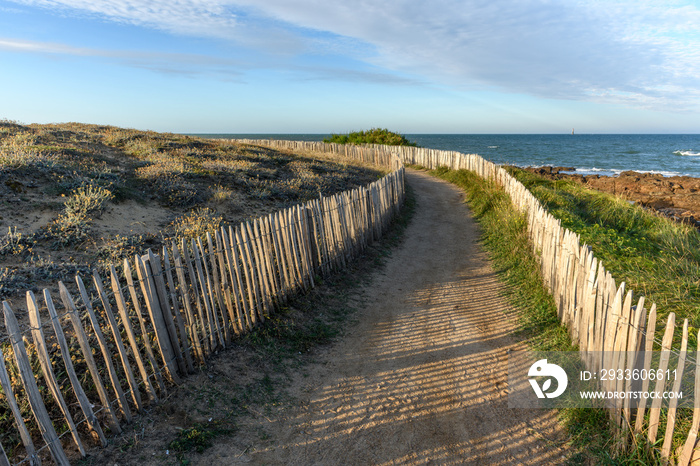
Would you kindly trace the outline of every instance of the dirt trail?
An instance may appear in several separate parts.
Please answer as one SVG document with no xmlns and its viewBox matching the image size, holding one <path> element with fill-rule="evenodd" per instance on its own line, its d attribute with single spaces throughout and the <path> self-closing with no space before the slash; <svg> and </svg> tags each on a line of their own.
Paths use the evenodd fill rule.
<svg viewBox="0 0 700 466">
<path fill-rule="evenodd" d="M 413 219 L 405 233 L 405 239 L 370 285 L 359 292 L 358 323 L 300 379 L 288 388 L 298 404 L 262 421 L 271 439 L 240 454 L 233 454 L 224 439 L 199 460 L 266 464 L 332 465 L 407 464 L 553 464 L 562 463 L 566 454 L 565 436 L 552 411 L 507 408 L 507 349 L 522 349 L 524 344 L 512 335 L 515 328 L 504 312 L 506 305 L 498 295 L 499 283 L 479 245 L 477 227 L 463 201 L 463 194 L 457 187 L 420 172 L 407 171 L 408 181 L 415 191 L 418 205 Z"/>
</svg>

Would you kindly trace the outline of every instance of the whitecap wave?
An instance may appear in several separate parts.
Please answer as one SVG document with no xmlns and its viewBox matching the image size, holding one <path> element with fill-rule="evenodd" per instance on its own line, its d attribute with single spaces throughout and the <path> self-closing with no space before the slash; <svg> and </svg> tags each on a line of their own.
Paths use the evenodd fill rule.
<svg viewBox="0 0 700 466">
<path fill-rule="evenodd" d="M 607 169 L 594 167 L 588 168 L 581 167 L 576 169 L 575 171 L 561 171 L 561 173 L 568 174 L 592 175 L 609 176 L 616 177 L 625 171 L 631 171 L 628 169 Z M 672 171 L 652 170 L 631 170 L 638 173 L 645 174 L 658 174 L 664 177 L 681 176 L 693 176 L 691 175 L 683 174 L 679 172 Z"/>
<path fill-rule="evenodd" d="M 689 150 L 678 150 L 673 152 L 674 154 L 682 156 L 700 156 L 700 152 Z"/>
<path fill-rule="evenodd" d="M 641 174 L 658 174 L 664 177 L 683 176 L 697 177 L 696 175 L 672 171 L 654 170 L 622 169 L 615 169 L 592 167 L 577 167 L 573 170 L 562 170 L 558 173 L 572 175 L 572 174 L 585 176 L 596 175 L 610 177 L 618 177 L 622 172 L 629 171 L 634 171 Z M 537 168 L 552 167 L 552 164 L 534 165 L 529 165 L 511 164 L 514 166 L 521 168 Z"/>
<path fill-rule="evenodd" d="M 573 171 L 561 171 L 561 173 L 566 174 L 575 174 L 587 176 L 589 175 L 612 176 L 616 176 L 620 174 L 623 170 L 611 169 L 606 169 L 594 167 L 590 168 L 586 167 L 578 167 Z"/>
<path fill-rule="evenodd" d="M 689 176 L 683 174 L 679 172 L 666 171 L 650 170 L 634 170 L 640 173 L 659 174 L 665 177 L 680 176 Z"/>
</svg>

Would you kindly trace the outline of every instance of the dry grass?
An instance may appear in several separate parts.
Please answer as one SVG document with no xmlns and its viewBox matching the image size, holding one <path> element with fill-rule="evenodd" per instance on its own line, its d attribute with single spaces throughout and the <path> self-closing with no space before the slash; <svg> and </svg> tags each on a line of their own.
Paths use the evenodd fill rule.
<svg viewBox="0 0 700 466">
<path fill-rule="evenodd" d="M 22 292 L 29 288 L 36 292 L 55 285 L 57 280 L 71 280 L 75 272 L 105 265 L 148 248 L 159 249 L 165 239 L 191 237 L 216 224 L 235 224 L 322 195 L 328 195 L 374 181 L 381 173 L 371 168 L 329 159 L 315 154 L 299 154 L 217 140 L 210 140 L 173 134 L 76 123 L 40 125 L 24 125 L 0 119 L 0 300 L 11 300 L 13 307 L 23 308 Z"/>
</svg>

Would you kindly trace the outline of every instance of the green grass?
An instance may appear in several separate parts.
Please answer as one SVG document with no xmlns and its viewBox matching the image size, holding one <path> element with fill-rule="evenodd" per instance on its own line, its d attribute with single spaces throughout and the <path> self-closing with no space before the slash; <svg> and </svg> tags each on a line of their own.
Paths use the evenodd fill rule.
<svg viewBox="0 0 700 466">
<path fill-rule="evenodd" d="M 180 430 L 177 435 L 176 439 L 170 442 L 169 446 L 176 454 L 182 465 L 190 464 L 189 460 L 185 458 L 185 454 L 193 452 L 201 453 L 212 446 L 214 438 L 224 435 L 231 435 L 235 430 L 220 421 L 214 421 L 212 422 L 201 422 L 195 423 L 190 427 Z"/>
<path fill-rule="evenodd" d="M 352 132 L 348 134 L 332 134 L 330 138 L 326 138 L 322 141 L 328 143 L 349 144 L 379 144 L 388 145 L 417 146 L 417 144 L 410 141 L 404 136 L 390 131 L 386 129 L 375 128 L 365 131 Z"/>
<path fill-rule="evenodd" d="M 563 180 L 551 181 L 519 169 L 509 168 L 510 173 L 523 183 L 543 204 L 552 215 L 561 220 L 563 226 L 581 235 L 581 241 L 591 246 L 595 255 L 611 273 L 618 284 L 624 281 L 637 297 L 644 294 L 648 306 L 656 302 L 659 321 L 665 323 L 666 317 L 670 312 L 676 313 L 677 321 L 681 323 L 683 318 L 689 318 L 690 348 L 695 348 L 697 344 L 696 338 L 700 321 L 700 234 L 694 227 L 674 222 L 614 196 L 584 188 L 572 182 Z M 657 336 L 662 336 L 663 326 L 657 325 Z"/>
<path fill-rule="evenodd" d="M 532 349 L 538 351 L 575 351 L 566 330 L 558 320 L 554 300 L 543 285 L 538 258 L 531 250 L 528 243 L 526 218 L 513 209 L 509 196 L 500 187 L 468 171 L 439 168 L 429 173 L 458 185 L 466 192 L 468 203 L 481 227 L 483 243 L 501 280 L 505 284 L 504 293 L 511 305 L 516 308 L 522 334 L 527 340 Z M 571 445 L 577 450 L 569 460 L 569 464 L 607 464 L 614 465 L 637 464 L 661 464 L 655 453 L 646 449 L 643 439 L 634 439 L 631 449 L 620 452 L 609 424 L 607 411 L 587 408 L 572 408 L 560 411 L 560 418 L 569 431 Z M 610 215 L 609 222 L 628 222 Z M 566 214 L 566 209 L 562 207 L 558 214 Z M 572 202 L 575 196 L 563 195 Z M 614 204 L 622 210 L 626 207 L 621 204 Z"/>
</svg>

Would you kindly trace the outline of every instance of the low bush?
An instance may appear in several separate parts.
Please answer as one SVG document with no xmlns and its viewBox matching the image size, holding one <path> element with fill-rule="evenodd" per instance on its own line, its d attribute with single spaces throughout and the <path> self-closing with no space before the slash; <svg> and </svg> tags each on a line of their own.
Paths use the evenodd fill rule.
<svg viewBox="0 0 700 466">
<path fill-rule="evenodd" d="M 388 145 L 411 146 L 417 146 L 417 144 L 409 141 L 402 135 L 390 131 L 386 129 L 375 128 L 365 131 L 353 132 L 345 135 L 337 134 L 332 134 L 330 138 L 326 138 L 322 141 L 328 143 L 349 144 L 379 144 Z"/>
</svg>

